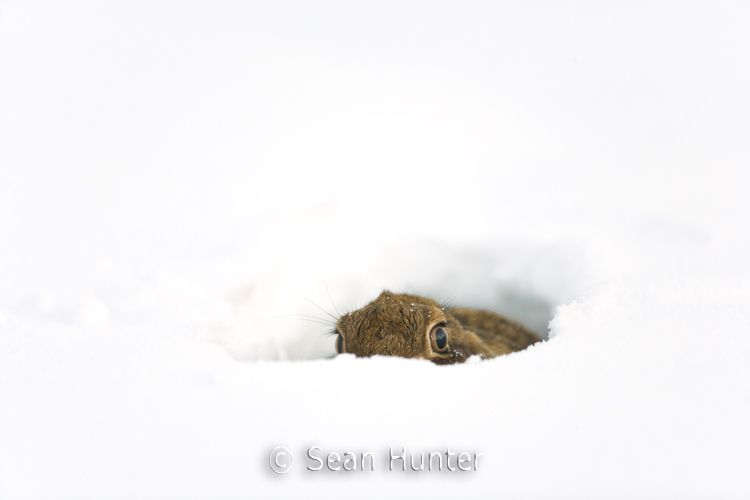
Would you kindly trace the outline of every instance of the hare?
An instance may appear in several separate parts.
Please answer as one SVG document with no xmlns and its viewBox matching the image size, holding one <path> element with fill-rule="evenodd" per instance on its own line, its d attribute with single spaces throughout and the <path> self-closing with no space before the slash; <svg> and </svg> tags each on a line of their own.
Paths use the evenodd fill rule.
<svg viewBox="0 0 750 500">
<path fill-rule="evenodd" d="M 360 309 L 343 315 L 336 321 L 336 349 L 338 353 L 351 353 L 363 357 L 378 355 L 396 356 L 427 359 L 437 364 L 463 363 L 469 356 L 476 355 L 487 358 L 522 350 L 541 339 L 523 326 L 495 312 L 462 308 L 443 307 L 433 300 L 414 295 L 392 293 L 385 290 L 378 298 Z"/>
</svg>

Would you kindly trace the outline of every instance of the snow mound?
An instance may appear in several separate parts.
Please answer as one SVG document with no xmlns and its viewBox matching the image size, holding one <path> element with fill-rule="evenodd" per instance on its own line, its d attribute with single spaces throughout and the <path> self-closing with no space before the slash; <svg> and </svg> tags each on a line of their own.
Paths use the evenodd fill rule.
<svg viewBox="0 0 750 500">
<path fill-rule="evenodd" d="M 500 498 L 748 498 L 750 339 L 750 224 L 750 121 L 748 4 L 579 5 L 426 3 L 392 4 L 83 4 L 41 8 L 25 1 L 0 4 L 0 370 L 0 498 L 10 498 Z M 452 303 L 497 310 L 525 323 L 547 339 L 522 352 L 448 367 L 412 359 L 335 357 L 330 322 L 341 312 L 363 306 L 385 288 L 421 294 Z M 448 450 L 481 456 L 477 471 L 389 471 L 392 449 L 416 458 Z M 310 471 L 312 446 L 322 455 L 372 453 L 375 471 Z M 273 473 L 271 451 L 284 446 L 294 458 L 288 474 Z"/>
</svg>

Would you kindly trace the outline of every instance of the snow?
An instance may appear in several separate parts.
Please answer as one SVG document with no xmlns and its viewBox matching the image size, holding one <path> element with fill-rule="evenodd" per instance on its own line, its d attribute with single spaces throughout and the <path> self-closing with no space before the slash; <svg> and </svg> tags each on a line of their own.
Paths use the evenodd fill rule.
<svg viewBox="0 0 750 500">
<path fill-rule="evenodd" d="M 750 344 L 746 321 L 750 305 L 750 169 L 750 7 L 745 4 L 553 5 L 521 3 L 395 3 L 123 4 L 6 2 L 0 5 L 0 425 L 0 498 L 384 498 L 430 497 L 541 498 L 737 498 L 749 496 Z M 370 302 L 383 289 L 425 294 L 445 302 L 501 310 L 548 338 L 520 353 L 451 367 L 398 358 L 333 356 L 330 317 Z M 432 452 L 482 453 L 477 472 L 389 471 L 388 452 L 404 448 L 407 459 Z M 314 445 L 327 453 L 373 453 L 375 472 L 308 471 L 307 450 Z M 290 472 L 276 475 L 269 467 L 269 453 L 282 445 L 295 457 Z"/>
</svg>

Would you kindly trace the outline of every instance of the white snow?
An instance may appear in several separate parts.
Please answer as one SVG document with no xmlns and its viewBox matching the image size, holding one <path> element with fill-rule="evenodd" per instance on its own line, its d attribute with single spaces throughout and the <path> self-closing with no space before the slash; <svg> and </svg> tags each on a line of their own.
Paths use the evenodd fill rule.
<svg viewBox="0 0 750 500">
<path fill-rule="evenodd" d="M 737 498 L 750 496 L 750 335 L 750 224 L 750 6 L 744 3 L 667 3 L 623 5 L 504 3 L 284 3 L 241 4 L 3 2 L 0 9 L 0 496 L 6 498 L 559 498 Z M 330 317 L 366 304 L 384 289 L 428 294 L 438 300 L 505 311 L 550 339 L 521 353 L 449 367 L 398 358 L 335 357 Z M 389 448 L 419 454 L 450 451 L 482 454 L 478 472 L 388 472 Z M 373 453 L 375 472 L 306 471 L 310 446 L 329 452 Z M 269 453 L 281 445 L 295 457 L 290 473 L 277 475 L 269 468 Z"/>
</svg>

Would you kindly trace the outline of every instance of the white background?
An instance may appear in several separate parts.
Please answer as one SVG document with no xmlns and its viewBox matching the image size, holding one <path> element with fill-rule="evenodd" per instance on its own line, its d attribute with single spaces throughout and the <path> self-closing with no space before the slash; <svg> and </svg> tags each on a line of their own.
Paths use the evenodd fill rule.
<svg viewBox="0 0 750 500">
<path fill-rule="evenodd" d="M 750 10 L 747 3 L 632 3 L 625 5 L 454 2 L 67 3 L 4 2 L 0 4 L 0 498 L 457 497 L 568 498 L 595 497 L 744 497 L 750 495 L 750 390 L 749 304 Z M 419 293 L 457 304 L 491 308 L 520 319 L 550 339 L 524 352 L 470 365 L 439 367 L 417 360 L 324 358 L 334 353 L 330 327 L 298 316 L 331 317 L 369 302 L 384 288 Z M 304 450 L 315 444 L 327 451 L 371 451 L 383 461 L 389 446 L 420 452 L 463 449 L 485 453 L 485 468 L 473 474 L 386 473 L 381 465 L 375 473 L 305 473 Z M 283 477 L 270 473 L 266 454 L 281 444 L 296 454 L 294 468 Z"/>
</svg>

